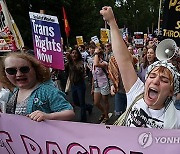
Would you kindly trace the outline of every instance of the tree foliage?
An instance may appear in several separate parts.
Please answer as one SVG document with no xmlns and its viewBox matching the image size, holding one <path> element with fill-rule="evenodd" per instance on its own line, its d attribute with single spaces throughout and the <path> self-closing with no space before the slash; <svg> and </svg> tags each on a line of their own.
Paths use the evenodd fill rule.
<svg viewBox="0 0 180 154">
<path fill-rule="evenodd" d="M 134 31 L 142 31 L 145 33 L 147 33 L 148 26 L 150 32 L 157 27 L 158 17 L 159 1 L 155 0 L 121 0 L 121 7 L 115 7 L 115 0 L 102 0 L 104 1 L 96 0 L 77 0 L 79 1 L 71 0 L 60 0 L 62 1 L 54 0 L 6 0 L 7 5 L 9 10 L 15 21 L 20 31 L 26 46 L 32 48 L 32 39 L 30 22 L 29 15 L 29 11 L 35 12 L 39 12 L 40 9 L 46 9 L 46 14 L 53 15 L 58 17 L 61 29 L 62 36 L 66 41 L 66 37 L 64 31 L 64 24 L 62 10 L 62 6 L 64 6 L 66 11 L 69 23 L 71 30 L 69 40 L 70 44 L 73 45 L 76 43 L 76 36 L 83 36 L 85 42 L 90 41 L 91 37 L 97 35 L 99 38 L 100 32 L 100 28 L 105 27 L 104 22 L 99 12 L 101 8 L 105 5 L 109 5 L 109 6 L 113 7 L 114 13 L 119 26 L 121 27 L 127 27 L 132 35 Z"/>
</svg>

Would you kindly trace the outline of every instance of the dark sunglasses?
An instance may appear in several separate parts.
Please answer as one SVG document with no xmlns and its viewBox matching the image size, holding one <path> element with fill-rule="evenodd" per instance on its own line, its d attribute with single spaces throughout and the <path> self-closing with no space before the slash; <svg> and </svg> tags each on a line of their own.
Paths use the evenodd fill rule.
<svg viewBox="0 0 180 154">
<path fill-rule="evenodd" d="M 105 47 L 110 47 L 112 45 L 105 45 Z"/>
<path fill-rule="evenodd" d="M 22 66 L 24 67 L 20 67 L 19 69 L 15 68 L 7 68 L 5 69 L 6 73 L 10 74 L 8 75 L 13 75 L 17 74 L 17 70 L 18 70 L 22 73 L 28 73 L 30 71 L 30 67 L 26 66 Z"/>
</svg>

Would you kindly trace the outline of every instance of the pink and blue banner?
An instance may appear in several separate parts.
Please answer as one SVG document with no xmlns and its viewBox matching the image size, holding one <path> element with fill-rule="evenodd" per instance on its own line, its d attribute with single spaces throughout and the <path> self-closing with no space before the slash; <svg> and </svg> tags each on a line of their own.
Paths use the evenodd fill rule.
<svg viewBox="0 0 180 154">
<path fill-rule="evenodd" d="M 36 58 L 44 64 L 45 66 L 57 69 L 59 69 L 63 70 L 64 68 L 64 63 L 62 47 L 61 40 L 61 36 L 60 29 L 57 17 L 44 14 L 29 12 L 30 19 L 31 23 L 33 39 L 34 50 Z"/>
<path fill-rule="evenodd" d="M 53 120 L 51 121 L 35 122 L 24 116 L 15 115 L 1 114 L 0 117 L 0 153 L 3 154 L 70 154 L 160 154 L 180 154 L 180 130 L 163 130 L 157 129 L 137 128 L 133 128 L 117 126 L 96 124 L 79 123 L 75 122 L 59 121 Z"/>
</svg>

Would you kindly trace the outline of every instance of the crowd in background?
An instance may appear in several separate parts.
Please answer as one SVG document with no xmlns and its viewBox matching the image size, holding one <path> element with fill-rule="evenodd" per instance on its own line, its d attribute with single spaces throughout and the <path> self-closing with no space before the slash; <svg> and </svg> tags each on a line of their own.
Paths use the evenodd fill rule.
<svg viewBox="0 0 180 154">
<path fill-rule="evenodd" d="M 87 101 L 85 100 L 86 88 L 86 84 L 91 85 L 92 89 L 88 95 L 92 95 L 94 106 L 98 108 L 102 116 L 96 118 L 101 122 L 106 123 L 109 119 L 108 115 L 109 111 L 109 97 L 110 95 L 114 97 L 114 115 L 119 116 L 126 110 L 127 102 L 126 94 L 124 88 L 123 83 L 121 79 L 121 75 L 118 68 L 117 63 L 113 54 L 111 43 L 106 43 L 98 45 L 91 41 L 83 45 L 65 48 L 64 54 L 65 62 L 65 72 L 66 80 L 70 80 L 71 89 L 73 101 L 73 105 L 79 106 L 81 109 L 81 117 L 80 121 L 86 121 L 86 111 L 91 114 L 92 108 L 91 104 L 87 104 Z M 134 43 L 133 38 L 124 40 L 131 55 L 133 66 L 136 71 L 139 78 L 145 83 L 145 74 L 149 65 L 150 65 L 159 59 L 156 58 L 156 48 L 159 42 L 157 37 L 149 38 L 144 39 L 144 43 L 141 47 L 137 47 Z M 56 74 L 58 83 L 60 81 L 60 83 L 64 83 L 65 79 L 58 77 L 61 72 L 59 70 Z M 175 105 L 179 110 L 179 94 L 176 101 Z M 60 86 L 63 91 L 65 88 L 65 84 Z M 81 90 L 80 94 L 77 93 Z M 87 83 L 84 81 L 87 79 Z"/>
<path fill-rule="evenodd" d="M 126 94 L 116 60 L 113 54 L 112 47 L 111 43 L 105 43 L 96 45 L 92 40 L 88 43 L 84 43 L 84 45 L 75 45 L 72 47 L 64 47 L 64 56 L 65 70 L 50 69 L 51 76 L 44 81 L 52 79 L 56 88 L 51 89 L 57 91 L 57 89 L 67 94 L 71 91 L 72 102 L 68 106 L 65 110 L 72 110 L 71 106 L 73 107 L 77 106 L 80 107 L 80 122 L 87 122 L 87 113 L 92 114 L 93 107 L 97 107 L 100 113 L 100 117 L 97 117 L 98 121 L 103 123 L 107 123 L 109 119 L 109 106 L 111 102 L 109 100 L 110 95 L 114 97 L 114 116 L 120 116 L 126 110 L 127 102 Z M 140 47 L 136 47 L 133 39 L 128 39 L 124 40 L 127 46 L 128 50 L 131 54 L 132 63 L 137 74 L 140 79 L 145 83 L 145 74 L 149 65 L 157 61 L 156 54 L 156 48 L 159 42 L 156 36 L 153 38 L 148 38 L 144 40 L 144 44 Z M 11 111 L 11 113 L 15 113 L 20 112 L 20 114 L 28 114 L 31 118 L 37 120 L 39 117 L 40 121 L 46 119 L 62 119 L 60 118 L 50 118 L 42 112 L 35 114 L 42 114 L 37 117 L 30 112 L 26 113 L 21 113 L 26 111 L 27 103 L 27 99 L 24 106 L 19 106 Z M 12 89 L 18 85 L 11 83 L 13 84 L 1 84 L 2 89 L 6 89 L 12 91 L 14 96 L 13 99 L 17 98 L 22 101 L 23 99 L 19 96 L 19 92 L 24 90 L 18 87 L 15 93 Z M 35 79 L 36 81 L 34 85 L 30 89 L 24 97 L 25 99 L 30 97 L 32 93 L 36 90 L 38 86 L 42 84 L 39 80 Z M 86 87 L 91 85 L 91 92 L 87 95 L 91 95 L 93 100 L 93 104 L 88 103 L 85 96 L 87 92 Z M 175 105 L 177 109 L 180 109 L 180 95 L 178 95 Z M 59 109 L 54 108 L 53 111 L 50 109 L 45 109 L 44 112 L 48 111 L 49 112 L 59 112 Z M 70 118 L 63 118 L 71 121 L 73 113 L 70 112 Z M 4 59 L 4 67 L 1 71 L 5 70 L 8 71 L 5 67 L 7 66 Z M 14 57 L 24 59 L 24 57 L 15 55 Z M 18 69 L 22 72 L 21 67 L 15 69 L 17 74 Z M 13 104 L 11 99 L 11 101 L 11 107 Z M 63 103 L 67 103 L 64 99 Z M 31 112 L 35 112 L 35 110 L 31 110 Z M 8 72 L 5 72 L 7 76 Z M 30 61 L 26 59 L 26 57 L 25 60 Z"/>
</svg>

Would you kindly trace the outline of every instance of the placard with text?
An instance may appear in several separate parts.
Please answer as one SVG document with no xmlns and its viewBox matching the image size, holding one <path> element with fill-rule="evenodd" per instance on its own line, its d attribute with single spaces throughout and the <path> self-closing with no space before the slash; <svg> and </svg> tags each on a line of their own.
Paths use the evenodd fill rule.
<svg viewBox="0 0 180 154">
<path fill-rule="evenodd" d="M 57 17 L 39 13 L 29 12 L 32 30 L 33 40 L 34 50 L 36 58 L 44 64 L 45 66 L 57 69 L 59 69 L 63 70 L 64 68 L 64 62 L 62 48 L 61 40 L 61 36 L 60 29 Z"/>
</svg>

